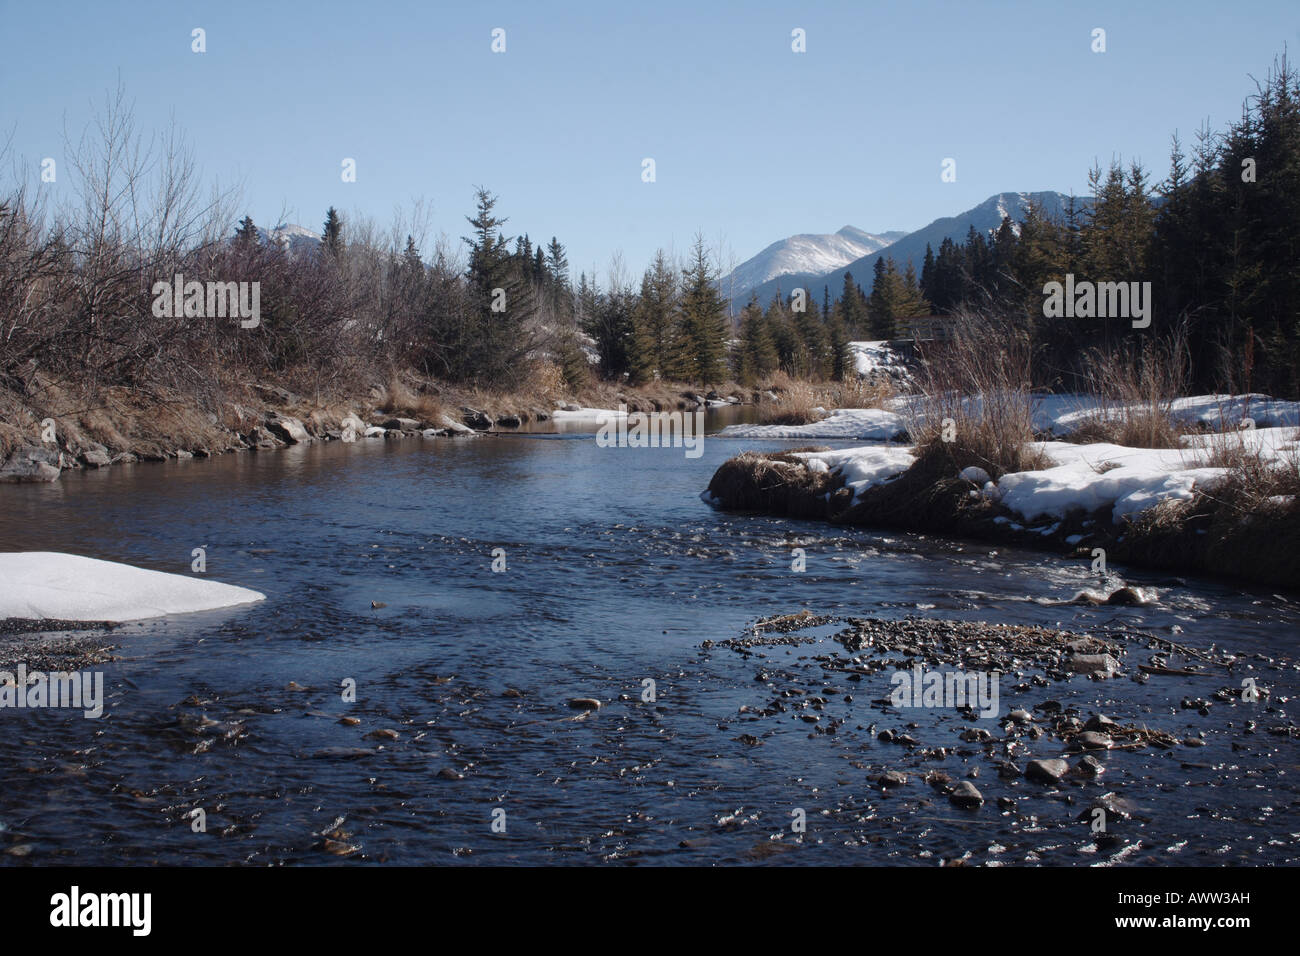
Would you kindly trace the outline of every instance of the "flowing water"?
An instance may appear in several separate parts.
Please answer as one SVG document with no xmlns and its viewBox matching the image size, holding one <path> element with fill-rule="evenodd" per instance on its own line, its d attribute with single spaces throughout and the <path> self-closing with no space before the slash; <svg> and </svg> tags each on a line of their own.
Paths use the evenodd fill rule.
<svg viewBox="0 0 1300 956">
<path fill-rule="evenodd" d="M 189 574 L 192 548 L 207 548 L 207 577 L 264 591 L 263 604 L 123 625 L 111 633 L 116 659 L 103 665 L 108 703 L 100 720 L 54 711 L 0 711 L 0 842 L 10 863 L 526 863 L 619 860 L 634 862 L 928 863 L 965 856 L 970 862 L 1295 862 L 1300 859 L 1300 760 L 1285 711 L 1300 682 L 1291 661 L 1300 614 L 1296 599 L 1220 582 L 1115 569 L 1161 595 L 1150 608 L 1055 605 L 1094 581 L 1086 563 L 981 544 L 715 513 L 698 499 L 718 464 L 743 448 L 778 447 L 709 437 L 698 460 L 677 449 L 610 449 L 583 432 L 327 444 L 72 474 L 53 484 L 0 487 L 0 550 L 63 551 Z M 887 716 L 873 701 L 890 693 L 886 682 L 834 698 L 841 731 L 821 735 L 790 715 L 763 723 L 758 747 L 739 708 L 763 702 L 753 659 L 703 643 L 740 636 L 756 618 L 809 608 L 819 614 L 871 617 L 931 616 L 1088 629 L 1122 626 L 1260 657 L 1272 708 L 1218 705 L 1213 719 L 1179 707 L 1183 694 L 1208 696 L 1226 680 L 1068 681 L 1002 701 L 1003 712 L 1050 697 L 1188 735 L 1210 729 L 1200 750 L 1109 754 L 1105 780 L 1041 795 L 1032 783 L 978 777 L 988 802 L 978 812 L 959 811 L 918 781 L 889 795 L 871 787 L 872 774 L 908 763 L 899 748 L 876 742 L 873 727 L 915 724 L 918 737 L 944 732 L 953 715 Z M 1104 843 L 1075 819 L 1092 793 L 1121 793 L 1135 810 L 1118 842 Z M 768 648 L 768 660 L 804 669 L 816 687 L 827 683 L 806 645 Z M 977 757 L 955 753 L 938 763 L 956 777 Z M 602 700 L 597 712 L 570 709 L 575 696 Z M 806 572 L 791 571 L 792 547 L 806 550 Z M 1021 805 L 1004 813 L 993 800 L 1010 793 Z M 807 832 L 791 831 L 798 809 L 807 815 Z M 355 681 L 356 702 L 343 700 L 344 681 Z M 1252 714 L 1259 732 L 1241 733 Z M 202 833 L 190 813 L 205 811 Z"/>
</svg>

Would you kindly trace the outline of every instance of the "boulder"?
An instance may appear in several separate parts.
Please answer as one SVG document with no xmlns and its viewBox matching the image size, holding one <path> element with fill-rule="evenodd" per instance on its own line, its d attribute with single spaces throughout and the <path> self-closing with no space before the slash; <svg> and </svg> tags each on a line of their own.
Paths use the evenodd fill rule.
<svg viewBox="0 0 1300 956">
<path fill-rule="evenodd" d="M 56 480 L 60 474 L 60 453 L 56 448 L 25 444 L 17 448 L 0 466 L 0 482 L 35 482 Z"/>
<path fill-rule="evenodd" d="M 383 423 L 383 427 L 387 430 L 406 431 L 415 431 L 419 430 L 420 424 L 417 420 L 408 418 L 399 417 L 387 418 Z"/>
<path fill-rule="evenodd" d="M 1057 782 L 1069 772 L 1069 766 L 1066 760 L 1059 759 L 1038 759 L 1029 761 L 1025 770 L 1025 777 L 1030 780 L 1041 783 L 1052 784 Z"/>
<path fill-rule="evenodd" d="M 441 424 L 450 434 L 466 436 L 474 434 L 474 430 L 444 414 L 441 418 Z"/>
<path fill-rule="evenodd" d="M 364 435 L 368 426 L 354 413 L 349 412 L 341 421 L 341 428 L 340 439 L 345 442 L 353 442 L 360 436 Z"/>
<path fill-rule="evenodd" d="M 266 428 L 276 437 L 288 444 L 309 443 L 314 440 L 301 421 L 293 417 L 275 413 L 268 415 L 265 421 Z"/>
<path fill-rule="evenodd" d="M 959 807 L 973 809 L 980 807 L 984 801 L 982 794 L 969 780 L 962 780 L 955 785 L 949 795 L 950 802 Z"/>
<path fill-rule="evenodd" d="M 81 453 L 80 459 L 82 463 L 89 467 L 96 468 L 106 467 L 111 464 L 112 460 L 105 446 L 95 443 Z"/>
<path fill-rule="evenodd" d="M 1108 653 L 1101 654 L 1075 654 L 1070 657 L 1068 662 L 1072 672 L 1103 678 L 1108 678 L 1121 671 L 1121 663 Z"/>
<path fill-rule="evenodd" d="M 461 411 L 464 423 L 472 429 L 480 431 L 484 431 L 490 429 L 492 425 L 492 421 L 484 412 L 468 407 L 462 407 Z"/>
</svg>

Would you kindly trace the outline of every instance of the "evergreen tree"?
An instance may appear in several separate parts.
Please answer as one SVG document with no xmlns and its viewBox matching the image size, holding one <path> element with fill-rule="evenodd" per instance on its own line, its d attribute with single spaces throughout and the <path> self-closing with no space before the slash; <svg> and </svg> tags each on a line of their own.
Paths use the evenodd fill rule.
<svg viewBox="0 0 1300 956">
<path fill-rule="evenodd" d="M 681 337 L 681 364 L 688 380 L 701 384 L 722 382 L 726 369 L 728 325 L 726 309 L 716 284 L 718 276 L 710 259 L 703 237 L 699 235 L 694 243 L 691 260 L 683 271 L 681 300 L 679 306 Z"/>
<path fill-rule="evenodd" d="M 333 206 L 328 209 L 321 240 L 324 249 L 332 255 L 337 256 L 342 246 L 342 238 L 343 222 Z"/>
</svg>

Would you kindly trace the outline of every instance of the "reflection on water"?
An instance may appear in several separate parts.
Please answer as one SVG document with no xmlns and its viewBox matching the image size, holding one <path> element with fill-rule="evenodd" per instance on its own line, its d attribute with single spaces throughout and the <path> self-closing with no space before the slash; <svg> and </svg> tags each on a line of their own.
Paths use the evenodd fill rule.
<svg viewBox="0 0 1300 956">
<path fill-rule="evenodd" d="M 192 548 L 206 546 L 208 576 L 264 591 L 264 604 L 130 625 L 116 632 L 119 660 L 106 667 L 107 716 L 96 723 L 55 712 L 6 711 L 0 753 L 0 845 L 28 847 L 8 862 L 302 862 L 501 863 L 599 859 L 692 862 L 769 860 L 768 844 L 788 829 L 790 807 L 808 807 L 809 831 L 798 850 L 769 857 L 781 863 L 922 862 L 998 844 L 1057 863 L 1089 862 L 1066 837 L 1035 835 L 988 805 L 979 817 L 936 824 L 921 812 L 924 786 L 883 814 L 859 765 L 884 766 L 894 755 L 872 751 L 870 702 L 889 688 L 859 688 L 840 737 L 809 735 L 806 725 L 789 720 L 756 747 L 740 742 L 739 708 L 756 703 L 755 662 L 700 644 L 736 636 L 754 618 L 801 609 L 856 616 L 934 615 L 1091 629 L 1122 625 L 1253 654 L 1291 653 L 1300 613 L 1290 600 L 1219 583 L 1132 573 L 1128 580 L 1157 587 L 1162 601 L 1152 608 L 1054 606 L 1090 582 L 1087 564 L 989 546 L 713 513 L 697 497 L 721 461 L 754 443 L 708 438 L 700 460 L 673 449 L 599 449 L 589 433 L 319 445 L 69 475 L 54 485 L 0 487 L 0 550 L 60 550 L 187 574 Z M 1134 794 L 1166 794 L 1147 811 L 1143 863 L 1183 840 L 1178 862 L 1236 859 L 1295 861 L 1296 741 L 1277 737 L 1266 769 L 1227 746 L 1203 748 L 1196 768 L 1172 758 L 1132 783 Z M 1105 692 L 1155 724 L 1194 724 L 1158 683 L 1114 682 Z M 1033 698 L 1096 693 L 1079 679 Z M 598 697 L 605 706 L 590 715 L 566 706 L 571 697 Z M 807 572 L 790 572 L 790 548 L 807 550 Z M 1274 688 L 1274 700 L 1296 693 L 1294 669 Z M 770 657 L 798 661 L 811 648 L 773 648 Z M 193 833 L 189 812 L 204 808 L 208 832 Z M 506 832 L 492 832 L 493 809 L 506 810 Z M 1058 802 L 1051 813 L 1070 821 L 1078 811 Z M 345 681 L 356 681 L 356 702 L 344 701 Z M 499 547 L 507 570 L 490 570 Z M 656 699 L 641 700 L 650 678 Z"/>
</svg>

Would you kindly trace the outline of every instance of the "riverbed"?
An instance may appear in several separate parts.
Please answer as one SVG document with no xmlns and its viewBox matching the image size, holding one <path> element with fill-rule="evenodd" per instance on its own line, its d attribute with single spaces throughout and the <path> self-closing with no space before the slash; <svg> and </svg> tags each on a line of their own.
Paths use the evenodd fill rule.
<svg viewBox="0 0 1300 956">
<path fill-rule="evenodd" d="M 59 711 L 0 711 L 0 861 L 11 863 L 486 864 L 617 861 L 632 864 L 1211 864 L 1300 862 L 1300 762 L 1290 702 L 1300 688 L 1295 656 L 1300 610 L 1296 597 L 1193 577 L 1111 568 L 1112 580 L 1152 591 L 1150 606 L 1118 607 L 1063 603 L 1098 581 L 1088 562 L 957 541 L 716 513 L 698 498 L 719 464 L 740 451 L 792 445 L 708 438 L 698 459 L 679 449 L 600 448 L 589 431 L 331 443 L 69 474 L 56 483 L 0 487 L 0 549 L 61 551 L 190 574 L 193 549 L 204 548 L 208 577 L 266 593 L 259 604 L 125 625 L 104 634 L 106 713 L 98 721 Z M 995 772 L 995 747 L 960 745 L 969 714 L 890 708 L 886 673 L 851 683 L 825 660 L 851 654 L 835 637 L 855 620 L 913 617 L 1028 625 L 1112 638 L 1125 646 L 1124 673 L 1107 680 L 1045 678 L 1032 665 L 1002 679 L 1002 715 L 1023 707 L 1046 729 L 1056 713 L 1103 714 L 1203 743 L 1102 753 L 1105 773 L 1048 787 Z M 807 609 L 834 620 L 788 643 L 737 651 L 720 643 L 751 633 L 755 620 Z M 923 777 L 929 770 L 975 783 L 986 802 L 960 809 Z M 822 703 L 761 717 L 756 711 L 793 688 Z M 1120 801 L 1104 833 L 1077 818 L 1106 794 Z M 1057 757 L 1062 743 L 1048 732 L 1007 758 Z M 1213 697 L 1246 675 L 1268 691 L 1257 701 Z M 1193 675 L 1133 678 L 1151 658 Z M 883 729 L 912 736 L 916 748 L 879 740 Z M 1190 658 L 1158 649 L 1153 637 L 1196 652 Z M 892 790 L 877 781 L 889 770 L 908 778 Z M 997 719 L 982 723 L 1000 743 L 1008 736 Z M 569 706 L 574 697 L 599 700 L 598 711 Z M 736 419 L 711 415 L 711 429 Z"/>
</svg>

